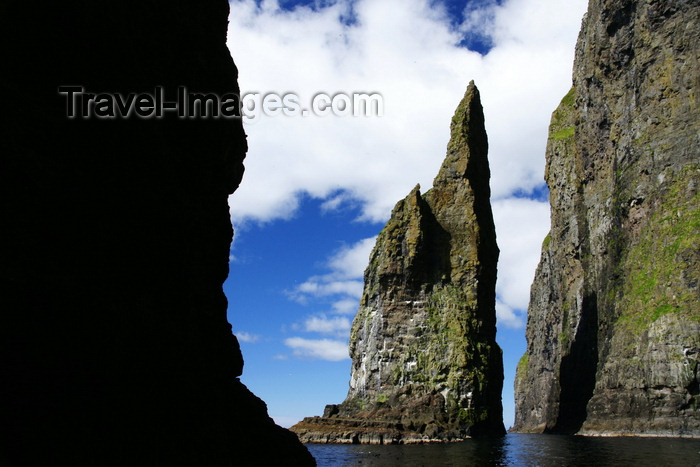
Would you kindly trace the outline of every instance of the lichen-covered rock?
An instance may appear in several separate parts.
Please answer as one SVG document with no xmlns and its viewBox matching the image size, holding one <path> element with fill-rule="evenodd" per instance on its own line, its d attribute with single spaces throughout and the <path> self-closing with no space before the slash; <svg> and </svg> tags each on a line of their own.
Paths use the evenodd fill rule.
<svg viewBox="0 0 700 467">
<path fill-rule="evenodd" d="M 293 434 L 275 425 L 262 403 L 239 382 L 243 358 L 226 316 L 227 302 L 221 286 L 226 277 L 232 231 L 227 200 L 242 179 L 246 142 L 240 119 L 179 119 L 172 112 L 161 118 L 68 118 L 66 97 L 58 94 L 58 86 L 75 85 L 93 93 L 152 93 L 160 85 L 171 103 L 180 85 L 194 92 L 238 94 L 237 71 L 226 46 L 228 3 L 224 0 L 95 2 L 69 1 L 3 2 L 0 8 L 0 55 L 2 59 L 0 114 L 0 232 L 0 466 L 149 466 L 314 465 L 313 458 Z"/>
<path fill-rule="evenodd" d="M 495 341 L 495 287 L 498 252 L 490 204 L 488 146 L 478 89 L 471 83 L 453 118 L 447 155 L 430 191 L 422 195 L 418 186 L 394 208 L 390 219 L 378 237 L 365 273 L 364 293 L 351 329 L 350 346 L 352 369 L 348 396 L 341 405 L 327 407 L 324 417 L 311 417 L 292 428 L 304 441 L 317 442 L 401 443 L 453 440 L 470 436 L 503 434 L 501 395 L 503 375 L 501 352 Z"/>
<path fill-rule="evenodd" d="M 700 392 L 698 384 L 698 349 L 700 345 L 700 198 L 698 187 L 700 180 L 700 115 L 696 102 L 700 81 L 697 45 L 700 41 L 700 6 L 694 1 L 592 0 L 577 43 L 573 87 L 553 114 L 547 150 L 546 180 L 550 189 L 552 229 L 543 244 L 542 256 L 531 291 L 527 331 L 528 347 L 515 378 L 516 431 L 700 436 Z"/>
</svg>

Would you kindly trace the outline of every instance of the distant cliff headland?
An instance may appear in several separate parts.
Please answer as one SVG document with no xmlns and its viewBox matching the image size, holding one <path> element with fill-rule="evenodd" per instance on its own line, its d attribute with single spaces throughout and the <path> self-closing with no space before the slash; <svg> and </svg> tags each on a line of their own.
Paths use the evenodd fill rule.
<svg viewBox="0 0 700 467">
<path fill-rule="evenodd" d="M 518 367 L 515 385 L 516 408 L 515 431 L 558 433 L 700 436 L 700 390 L 699 381 L 700 339 L 700 115 L 697 102 L 699 88 L 700 5 L 694 1 L 591 0 L 577 44 L 572 87 L 552 116 L 547 152 L 546 180 L 550 190 L 551 230 L 543 242 L 541 259 L 531 291 L 527 330 L 528 348 Z"/>
</svg>

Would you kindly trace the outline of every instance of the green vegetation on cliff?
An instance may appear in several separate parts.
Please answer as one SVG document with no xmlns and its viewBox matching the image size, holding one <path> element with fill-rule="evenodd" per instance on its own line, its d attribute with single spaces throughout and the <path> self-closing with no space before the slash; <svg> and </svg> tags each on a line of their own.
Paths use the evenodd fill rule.
<svg viewBox="0 0 700 467">
<path fill-rule="evenodd" d="M 492 348 L 478 339 L 479 322 L 475 317 L 476 297 L 469 295 L 464 289 L 452 285 L 436 286 L 427 297 L 425 306 L 428 313 L 425 332 L 410 345 L 407 352 L 398 357 L 400 364 L 396 366 L 395 383 L 399 384 L 408 382 L 425 384 L 436 389 L 444 394 L 447 411 L 463 409 L 470 415 L 471 424 L 475 418 L 481 420 L 487 416 L 487 407 L 472 407 L 472 399 L 479 401 L 479 396 L 489 385 L 489 361 Z M 413 360 L 416 365 L 409 365 Z"/>
<path fill-rule="evenodd" d="M 519 385 L 524 383 L 527 374 L 528 368 L 529 355 L 527 351 L 521 356 L 516 367 L 515 384 L 516 388 Z"/>
<path fill-rule="evenodd" d="M 546 154 L 546 173 L 551 209 L 551 234 L 543 241 L 541 258 L 532 287 L 527 326 L 528 354 L 517 367 L 515 430 L 529 432 L 680 436 L 697 436 L 700 431 L 700 414 L 696 408 L 700 400 L 700 174 L 697 152 L 700 115 L 697 109 L 698 69 L 696 44 L 700 43 L 700 4 L 691 0 L 624 1 L 590 0 L 577 45 L 572 87 L 552 115 Z"/>
<path fill-rule="evenodd" d="M 692 284 L 700 283 L 699 241 L 700 237 L 700 194 L 696 185 L 700 166 L 685 166 L 676 176 L 658 205 L 647 207 L 652 212 L 637 242 L 630 247 L 622 262 L 622 270 L 629 278 L 622 291 L 619 324 L 640 330 L 667 313 L 680 313 L 693 320 L 700 322 L 700 306 L 697 293 L 693 293 Z M 643 205 L 633 206 L 643 210 Z"/>
<path fill-rule="evenodd" d="M 557 109 L 553 112 L 549 132 L 549 138 L 557 141 L 571 138 L 575 133 L 575 129 L 572 123 L 572 117 L 575 111 L 574 109 L 576 90 L 573 86 L 561 101 Z"/>
</svg>

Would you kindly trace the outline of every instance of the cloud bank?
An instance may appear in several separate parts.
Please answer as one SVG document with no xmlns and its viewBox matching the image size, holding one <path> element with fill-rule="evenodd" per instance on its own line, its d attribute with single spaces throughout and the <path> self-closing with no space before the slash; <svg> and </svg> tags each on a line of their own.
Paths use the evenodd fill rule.
<svg viewBox="0 0 700 467">
<path fill-rule="evenodd" d="M 346 344 L 340 341 L 328 339 L 322 339 L 318 340 L 312 339 L 306 339 L 299 337 L 293 337 L 285 340 L 284 343 L 293 350 L 293 354 L 298 357 L 303 358 L 321 359 L 331 361 L 339 361 L 349 359 L 348 349 Z"/>
<path fill-rule="evenodd" d="M 499 263 L 498 308 L 499 326 L 522 327 L 531 283 L 542 239 L 549 228 L 548 204 L 522 197 L 542 188 L 545 144 L 550 115 L 570 86 L 575 41 L 587 0 L 518 0 L 470 2 L 463 22 L 456 25 L 437 1 L 419 0 L 341 0 L 290 10 L 281 8 L 276 0 L 232 0 L 228 45 L 240 72 L 241 92 L 295 92 L 303 104 L 319 92 L 378 92 L 384 97 L 383 117 L 263 117 L 247 127 L 249 148 L 244 182 L 230 201 L 234 224 L 294 218 L 303 195 L 324 200 L 323 210 L 342 209 L 350 203 L 361 206 L 361 220 L 384 223 L 396 201 L 403 198 L 417 182 L 427 191 L 444 158 L 451 117 L 469 82 L 473 78 L 481 92 L 489 138 L 492 198 L 501 258 Z M 334 319 L 333 312 L 354 312 L 361 287 L 361 272 L 367 261 L 366 255 L 359 266 L 346 257 L 326 276 L 311 277 L 294 292 L 296 300 L 325 296 L 338 298 L 325 320 Z M 459 45 L 472 36 L 492 46 L 485 56 Z M 305 356 L 316 355 L 309 343 L 289 340 L 288 345 Z"/>
</svg>

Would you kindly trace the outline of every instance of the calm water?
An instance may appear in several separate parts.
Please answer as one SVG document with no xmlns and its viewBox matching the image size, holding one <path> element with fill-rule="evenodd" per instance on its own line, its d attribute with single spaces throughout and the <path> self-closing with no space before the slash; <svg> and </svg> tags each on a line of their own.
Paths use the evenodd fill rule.
<svg viewBox="0 0 700 467">
<path fill-rule="evenodd" d="M 426 466 L 553 466 L 622 466 L 695 467 L 700 466 L 700 439 L 654 438 L 595 438 L 548 435 L 509 434 L 501 439 L 479 439 L 450 444 L 377 446 L 361 445 L 306 445 L 320 467 L 335 466 Z"/>
</svg>

